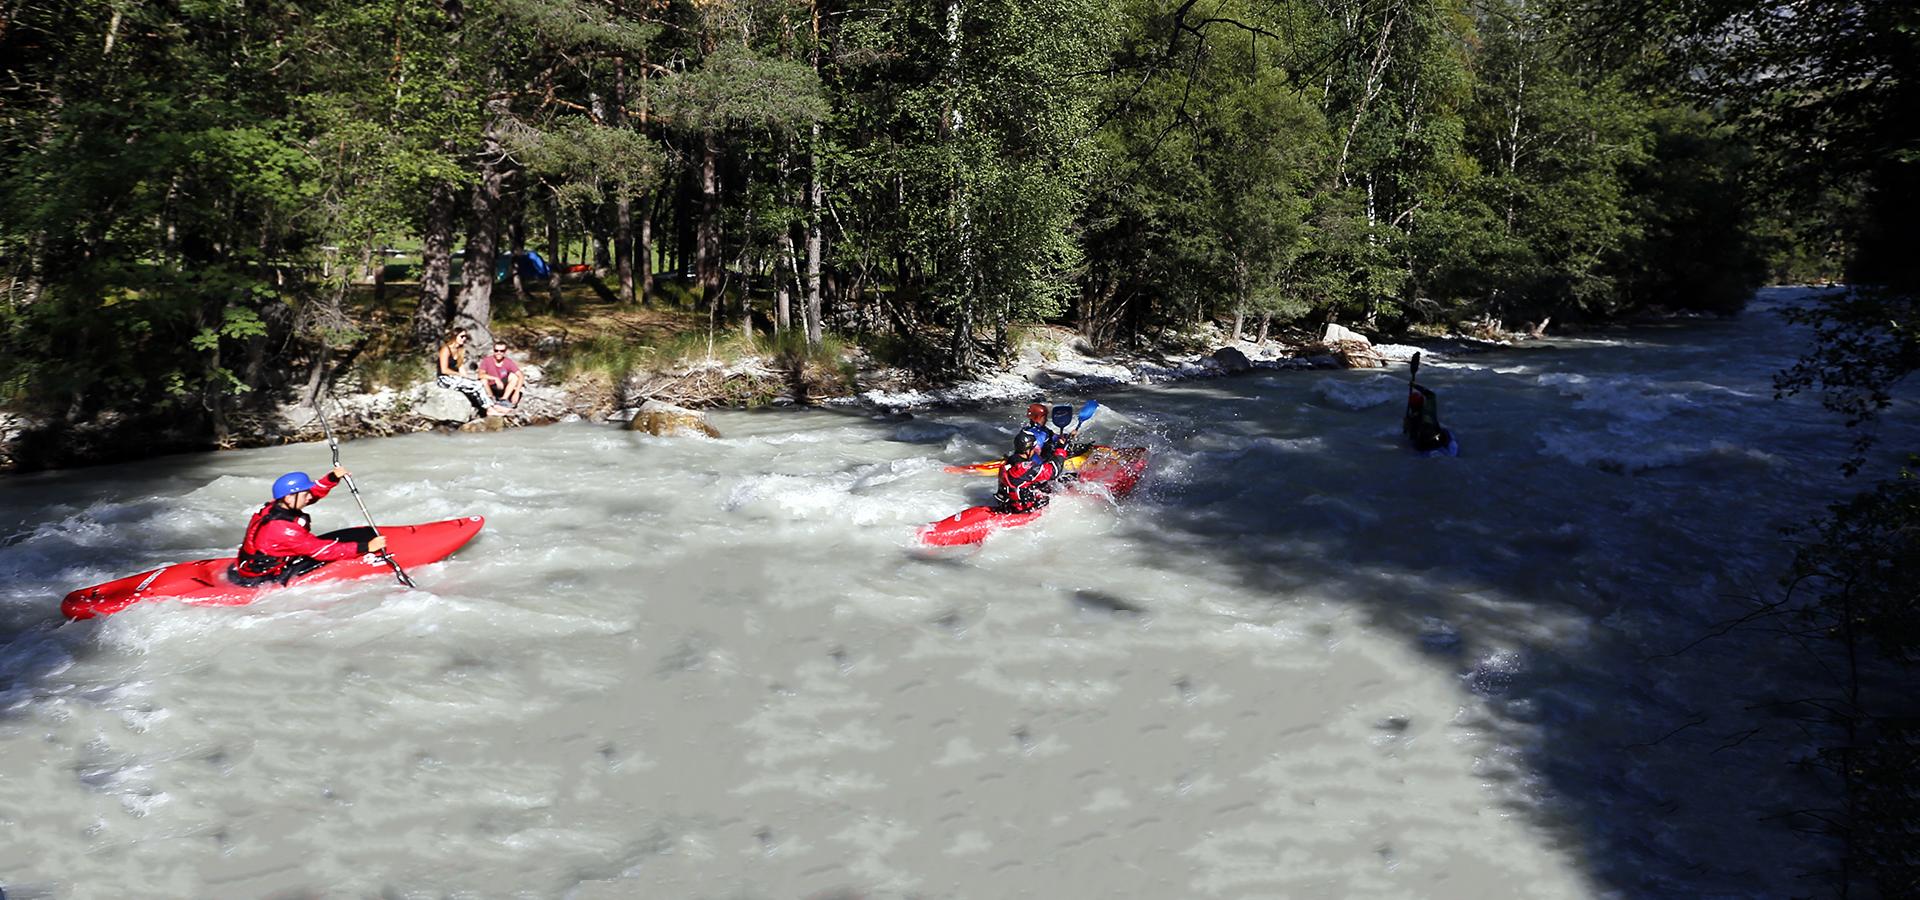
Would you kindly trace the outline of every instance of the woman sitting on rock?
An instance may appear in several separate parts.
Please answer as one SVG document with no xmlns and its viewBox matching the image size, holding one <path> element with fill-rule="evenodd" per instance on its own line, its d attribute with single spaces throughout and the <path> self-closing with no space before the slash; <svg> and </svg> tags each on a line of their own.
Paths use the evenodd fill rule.
<svg viewBox="0 0 1920 900">
<path fill-rule="evenodd" d="M 491 405 L 480 381 L 466 374 L 466 348 L 470 338 L 467 331 L 455 328 L 448 331 L 439 348 L 437 356 L 436 379 L 439 386 L 458 391 L 467 397 L 477 410 L 491 411 Z"/>
</svg>

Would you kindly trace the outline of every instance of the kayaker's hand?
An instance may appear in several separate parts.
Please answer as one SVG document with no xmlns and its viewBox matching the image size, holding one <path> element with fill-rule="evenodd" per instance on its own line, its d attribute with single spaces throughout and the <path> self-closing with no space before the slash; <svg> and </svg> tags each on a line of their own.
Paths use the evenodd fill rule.
<svg viewBox="0 0 1920 900">
<path fill-rule="evenodd" d="M 345 480 L 350 474 L 345 467 L 336 465 L 329 473 L 332 479 L 337 482 Z"/>
<path fill-rule="evenodd" d="M 377 535 L 368 541 L 367 547 L 369 552 L 379 553 L 385 551 L 388 545 L 387 538 L 383 535 Z"/>
</svg>

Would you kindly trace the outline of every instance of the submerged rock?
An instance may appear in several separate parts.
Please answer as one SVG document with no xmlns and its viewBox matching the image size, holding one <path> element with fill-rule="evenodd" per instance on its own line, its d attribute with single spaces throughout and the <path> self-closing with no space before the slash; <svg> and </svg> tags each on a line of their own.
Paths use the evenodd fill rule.
<svg viewBox="0 0 1920 900">
<path fill-rule="evenodd" d="M 720 438 L 720 432 L 709 423 L 704 412 L 684 408 L 656 400 L 649 400 L 642 404 L 628 424 L 628 430 L 643 431 L 656 436 L 669 436 L 688 435 Z"/>
</svg>

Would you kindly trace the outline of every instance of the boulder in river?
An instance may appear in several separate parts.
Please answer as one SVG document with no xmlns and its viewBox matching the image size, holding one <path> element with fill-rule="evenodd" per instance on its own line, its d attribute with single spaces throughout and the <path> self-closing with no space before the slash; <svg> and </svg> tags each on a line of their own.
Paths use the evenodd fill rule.
<svg viewBox="0 0 1920 900">
<path fill-rule="evenodd" d="M 1212 352 L 1211 357 L 1222 370 L 1230 374 L 1241 374 L 1251 371 L 1254 367 L 1252 362 L 1242 350 L 1229 346 L 1219 348 Z"/>
<path fill-rule="evenodd" d="M 643 431 L 656 436 L 696 435 L 716 438 L 720 437 L 720 432 L 709 423 L 704 412 L 684 408 L 656 400 L 647 400 L 628 423 L 628 430 Z"/>
<path fill-rule="evenodd" d="M 1367 337 L 1337 324 L 1329 322 L 1321 340 L 1346 368 L 1384 368 L 1387 364 L 1387 359 L 1375 349 Z"/>
<path fill-rule="evenodd" d="M 473 420 L 459 426 L 458 430 L 462 432 L 478 433 L 483 432 L 495 432 L 503 430 L 507 427 L 508 418 L 504 416 L 485 416 Z"/>
<path fill-rule="evenodd" d="M 1370 339 L 1359 333 L 1335 323 L 1329 323 L 1326 328 L 1321 340 L 1324 344 L 1333 345 L 1345 342 L 1355 342 L 1365 345 L 1371 345 Z"/>
</svg>

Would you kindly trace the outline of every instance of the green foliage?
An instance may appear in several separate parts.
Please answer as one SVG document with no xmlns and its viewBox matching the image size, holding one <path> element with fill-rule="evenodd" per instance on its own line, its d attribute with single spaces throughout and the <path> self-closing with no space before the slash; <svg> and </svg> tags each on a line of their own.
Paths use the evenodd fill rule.
<svg viewBox="0 0 1920 900">
<path fill-rule="evenodd" d="M 657 95 L 661 113 L 690 131 L 742 128 L 794 133 L 824 118 L 828 111 L 813 70 L 797 61 L 761 56 L 750 49 L 728 43 L 704 58 L 699 69 L 667 77 Z"/>
<path fill-rule="evenodd" d="M 85 0 L 58 14 L 26 6 L 0 35 L 22 85 L 0 100 L 0 282 L 10 395 L 82 416 L 111 399 L 156 390 L 217 413 L 238 385 L 271 389 L 308 362 L 384 339 L 345 304 L 389 245 L 451 247 L 461 234 L 489 235 L 560 261 L 582 235 L 616 245 L 619 209 L 684 271 L 702 255 L 725 292 L 662 276 L 652 299 L 706 310 L 729 332 L 778 290 L 804 304 L 808 238 L 821 242 L 828 319 L 884 331 L 916 369 L 954 371 L 1007 349 L 1010 330 L 1027 321 L 1072 324 L 1098 345 L 1224 319 L 1341 320 L 1382 328 L 1483 317 L 1601 319 L 1644 308 L 1737 308 L 1764 250 L 1780 272 L 1830 268 L 1838 252 L 1772 205 L 1745 199 L 1757 157 L 1742 134 L 1648 82 L 1648 54 L 1583 50 L 1585 9 L 1512 0 L 1215 0 L 1173 5 L 1132 0 L 1040 0 L 817 4 L 783 0 L 611 4 L 582 0 L 134 5 Z M 1864 206 L 1829 184 L 1831 222 L 1888 207 L 1907 183 L 1864 164 L 1852 176 L 1878 199 Z M 418 304 L 429 329 L 447 304 L 416 289 L 388 291 L 384 305 Z M 1739 8 L 1733 0 L 1701 0 L 1665 25 Z M 502 195 L 475 207 L 471 190 L 481 172 L 497 175 Z M 542 284 L 501 305 L 549 311 Z M 582 355 L 595 367 L 627 364 L 609 347 Z M 1861 227 L 1851 245 L 1867 247 L 1889 232 Z"/>
<path fill-rule="evenodd" d="M 1789 584 L 1808 580 L 1818 599 L 1802 613 L 1823 629 L 1852 631 L 1890 657 L 1908 664 L 1920 663 L 1920 598 L 1912 588 L 1920 582 L 1920 476 L 1909 470 L 1830 508 L 1828 517 L 1809 529 L 1813 539 L 1800 548 Z"/>
</svg>

